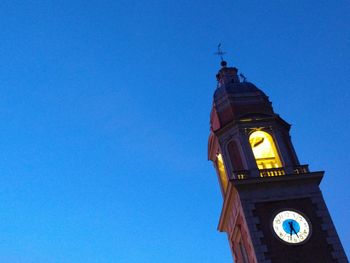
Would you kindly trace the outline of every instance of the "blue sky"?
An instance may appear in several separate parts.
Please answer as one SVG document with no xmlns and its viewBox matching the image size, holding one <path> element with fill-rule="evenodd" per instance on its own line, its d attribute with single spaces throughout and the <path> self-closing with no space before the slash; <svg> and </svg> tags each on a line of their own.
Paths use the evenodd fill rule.
<svg viewBox="0 0 350 263">
<path fill-rule="evenodd" d="M 213 55 L 220 41 L 228 53 L 226 59 L 269 95 L 275 110 L 292 125 L 292 139 L 301 163 L 310 165 L 311 171 L 326 170 L 321 188 L 346 252 L 350 254 L 349 202 L 349 156 L 350 6 L 349 1 L 249 1 L 219 0 L 137 1 L 133 0 L 103 1 L 4 1 L 0 1 L 0 121 L 0 262 L 127 262 L 232 262 L 226 235 L 216 231 L 222 200 L 215 173 L 206 156 L 211 102 L 216 83 L 215 75 L 219 67 L 219 59 Z"/>
</svg>

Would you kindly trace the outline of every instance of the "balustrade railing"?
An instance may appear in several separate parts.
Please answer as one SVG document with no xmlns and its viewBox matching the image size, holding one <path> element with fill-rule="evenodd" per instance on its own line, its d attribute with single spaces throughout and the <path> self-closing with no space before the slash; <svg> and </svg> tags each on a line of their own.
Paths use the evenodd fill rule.
<svg viewBox="0 0 350 263">
<path fill-rule="evenodd" d="M 294 172 L 295 174 L 299 174 L 308 173 L 309 171 L 308 165 L 302 165 L 294 167 Z"/>
<path fill-rule="evenodd" d="M 261 169 L 259 170 L 260 174 L 260 177 L 267 177 L 280 176 L 285 175 L 285 171 L 284 168 L 273 168 L 269 169 Z"/>
<path fill-rule="evenodd" d="M 240 170 L 238 171 L 234 171 L 233 174 L 233 178 L 236 179 L 247 179 L 249 176 L 249 171 L 247 170 Z"/>
<path fill-rule="evenodd" d="M 304 174 L 309 172 L 309 170 L 308 165 L 299 165 L 301 166 L 296 166 L 291 169 L 292 172 L 289 172 L 289 168 L 287 173 L 285 168 L 283 167 L 277 168 L 263 169 L 259 169 L 260 177 L 270 177 L 283 176 L 287 174 Z M 246 179 L 250 177 L 250 172 L 247 170 L 239 170 L 233 172 L 233 177 L 235 180 L 239 180 Z"/>
</svg>

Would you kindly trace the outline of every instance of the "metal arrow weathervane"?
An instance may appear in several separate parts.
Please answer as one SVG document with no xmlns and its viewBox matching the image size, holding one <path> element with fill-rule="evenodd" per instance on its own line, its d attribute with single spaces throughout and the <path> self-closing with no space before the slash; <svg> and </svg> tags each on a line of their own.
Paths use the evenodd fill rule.
<svg viewBox="0 0 350 263">
<path fill-rule="evenodd" d="M 222 62 L 223 60 L 224 62 L 223 55 L 227 53 L 225 52 L 221 49 L 221 44 L 220 42 L 217 48 L 217 52 L 213 53 L 216 55 L 220 57 Z"/>
</svg>

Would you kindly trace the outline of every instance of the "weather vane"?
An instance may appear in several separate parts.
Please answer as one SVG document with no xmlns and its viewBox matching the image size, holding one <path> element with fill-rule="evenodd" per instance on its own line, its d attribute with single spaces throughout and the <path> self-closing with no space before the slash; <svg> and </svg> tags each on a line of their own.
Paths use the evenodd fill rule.
<svg viewBox="0 0 350 263">
<path fill-rule="evenodd" d="M 217 48 L 217 52 L 213 53 L 216 55 L 220 57 L 222 62 L 223 60 L 224 62 L 223 55 L 227 53 L 225 52 L 221 49 L 221 44 L 220 42 Z"/>
</svg>

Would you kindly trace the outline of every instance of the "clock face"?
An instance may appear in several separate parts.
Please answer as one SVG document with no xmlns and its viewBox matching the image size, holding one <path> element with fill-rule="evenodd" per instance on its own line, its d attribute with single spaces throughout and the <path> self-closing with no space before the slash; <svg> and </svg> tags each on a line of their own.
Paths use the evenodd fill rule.
<svg viewBox="0 0 350 263">
<path fill-rule="evenodd" d="M 310 237 L 311 231 L 311 225 L 306 217 L 295 211 L 285 210 L 278 213 L 273 219 L 272 225 L 275 233 L 279 239 L 290 244 L 299 244 L 304 242 Z"/>
</svg>

